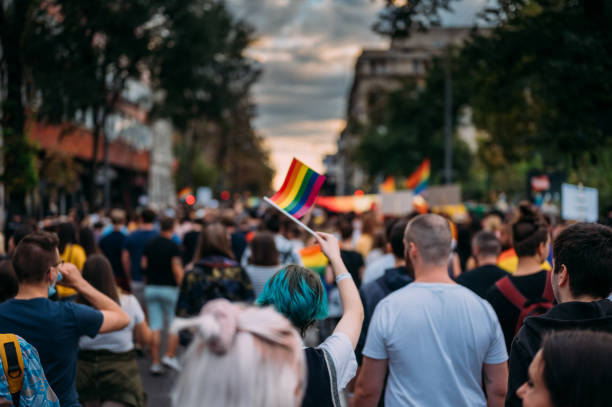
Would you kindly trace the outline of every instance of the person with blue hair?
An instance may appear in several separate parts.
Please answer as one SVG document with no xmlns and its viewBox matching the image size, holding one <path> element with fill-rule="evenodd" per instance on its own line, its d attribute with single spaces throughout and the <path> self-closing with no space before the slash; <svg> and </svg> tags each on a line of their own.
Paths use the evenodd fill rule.
<svg viewBox="0 0 612 407">
<path fill-rule="evenodd" d="M 364 316 L 363 308 L 356 285 L 341 259 L 340 248 L 337 238 L 330 234 L 318 233 L 318 240 L 331 265 L 340 296 L 343 314 L 334 331 L 324 342 L 315 348 L 306 348 L 305 352 L 308 371 L 307 386 L 302 406 L 340 406 L 339 394 L 356 374 L 357 366 L 354 350 L 359 338 Z M 311 270 L 295 265 L 289 265 L 280 270 L 269 279 L 257 300 L 260 305 L 270 305 L 288 318 L 303 337 L 306 331 L 315 321 L 327 318 L 327 300 L 325 290 L 319 276 Z"/>
</svg>

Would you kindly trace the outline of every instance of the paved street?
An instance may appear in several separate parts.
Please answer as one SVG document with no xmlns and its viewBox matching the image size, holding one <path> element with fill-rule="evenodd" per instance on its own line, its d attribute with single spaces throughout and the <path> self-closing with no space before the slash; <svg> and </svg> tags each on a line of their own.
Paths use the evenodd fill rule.
<svg viewBox="0 0 612 407">
<path fill-rule="evenodd" d="M 165 374 L 161 376 L 154 376 L 149 373 L 150 359 L 144 357 L 138 361 L 140 371 L 144 387 L 148 397 L 148 407 L 166 407 L 170 406 L 170 396 L 169 396 L 172 386 L 178 375 L 177 373 L 169 369 L 167 369 Z"/>
</svg>

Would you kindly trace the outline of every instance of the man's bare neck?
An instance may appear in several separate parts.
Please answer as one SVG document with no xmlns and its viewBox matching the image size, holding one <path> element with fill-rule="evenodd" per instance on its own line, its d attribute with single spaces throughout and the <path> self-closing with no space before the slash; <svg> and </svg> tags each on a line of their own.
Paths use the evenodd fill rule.
<svg viewBox="0 0 612 407">
<path fill-rule="evenodd" d="M 37 298 L 48 298 L 48 285 L 43 283 L 39 284 L 19 284 L 19 290 L 15 298 L 15 299 L 26 300 Z"/>
</svg>

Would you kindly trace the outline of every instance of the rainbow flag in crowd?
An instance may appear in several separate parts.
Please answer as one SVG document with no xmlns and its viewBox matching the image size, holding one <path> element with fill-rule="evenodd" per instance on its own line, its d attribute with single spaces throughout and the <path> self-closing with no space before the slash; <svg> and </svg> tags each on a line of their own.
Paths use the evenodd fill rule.
<svg viewBox="0 0 612 407">
<path fill-rule="evenodd" d="M 416 196 L 417 195 L 424 191 L 427 187 L 430 174 L 430 162 L 429 158 L 423 159 L 423 161 L 415 171 L 405 182 L 405 187 L 409 189 L 413 189 Z"/>
<path fill-rule="evenodd" d="M 320 245 L 314 245 L 303 248 L 299 252 L 300 256 L 305 267 L 309 269 L 322 275 L 324 274 L 328 261 L 327 257 L 323 253 Z"/>
<path fill-rule="evenodd" d="M 380 191 L 384 193 L 390 193 L 395 191 L 395 178 L 392 176 L 388 176 L 385 180 L 379 187 Z"/>
<path fill-rule="evenodd" d="M 294 158 L 280 190 L 275 195 L 270 198 L 271 201 L 297 219 L 301 218 L 314 204 L 318 193 L 326 177 L 317 173 L 300 161 Z"/>
<path fill-rule="evenodd" d="M 192 188 L 188 187 L 185 187 L 179 191 L 177 195 L 179 201 L 185 201 L 188 195 L 194 194 Z"/>
<path fill-rule="evenodd" d="M 508 272 L 513 274 L 516 270 L 518 265 L 518 258 L 516 252 L 514 248 L 511 248 L 504 251 L 498 256 L 497 263 L 498 266 Z M 541 264 L 542 269 L 547 270 L 552 270 L 551 262 L 547 260 Z"/>
</svg>

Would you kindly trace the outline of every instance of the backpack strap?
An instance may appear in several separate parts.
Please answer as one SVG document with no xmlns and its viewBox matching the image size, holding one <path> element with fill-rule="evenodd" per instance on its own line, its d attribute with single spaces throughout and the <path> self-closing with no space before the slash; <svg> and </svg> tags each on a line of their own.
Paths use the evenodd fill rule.
<svg viewBox="0 0 612 407">
<path fill-rule="evenodd" d="M 551 303 L 553 303 L 555 299 L 554 294 L 554 292 L 552 288 L 552 283 L 551 279 L 552 277 L 552 273 L 549 269 L 547 272 L 545 287 L 544 290 L 542 297 L 547 301 Z"/>
<path fill-rule="evenodd" d="M 20 393 L 23 385 L 24 367 L 23 357 L 17 336 L 13 334 L 0 334 L 0 356 L 10 392 L 15 406 L 19 406 Z"/>
<path fill-rule="evenodd" d="M 497 281 L 495 285 L 499 290 L 504 297 L 514 305 L 518 310 L 522 309 L 527 301 L 525 297 L 516 287 L 511 281 L 509 276 L 505 276 Z"/>
</svg>

